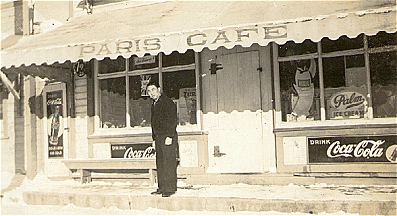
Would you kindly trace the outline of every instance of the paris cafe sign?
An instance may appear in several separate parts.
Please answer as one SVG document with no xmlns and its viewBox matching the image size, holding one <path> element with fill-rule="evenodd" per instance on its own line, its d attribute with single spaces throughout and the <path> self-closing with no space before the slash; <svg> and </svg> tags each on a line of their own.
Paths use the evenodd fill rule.
<svg viewBox="0 0 397 216">
<path fill-rule="evenodd" d="M 120 54 L 136 54 L 155 53 L 159 51 L 164 51 L 164 49 L 178 50 L 179 49 L 183 50 L 187 49 L 196 48 L 210 47 L 222 45 L 235 45 L 254 42 L 261 43 L 268 42 L 273 39 L 287 37 L 287 25 L 276 25 L 264 26 L 254 25 L 256 26 L 236 27 L 231 27 L 220 30 L 206 29 L 208 30 L 182 33 L 173 33 L 168 35 L 164 35 L 139 37 L 135 37 L 101 42 L 95 42 L 87 44 L 81 44 L 77 46 L 78 50 L 78 57 L 83 58 L 94 55 L 101 56 Z"/>
</svg>

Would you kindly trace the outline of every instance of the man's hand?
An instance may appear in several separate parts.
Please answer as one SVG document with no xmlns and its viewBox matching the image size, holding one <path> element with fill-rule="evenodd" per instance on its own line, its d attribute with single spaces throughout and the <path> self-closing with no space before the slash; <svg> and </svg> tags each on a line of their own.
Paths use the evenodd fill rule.
<svg viewBox="0 0 397 216">
<path fill-rule="evenodd" d="M 168 137 L 166 137 L 165 141 L 165 145 L 171 145 L 172 143 L 172 138 Z"/>
</svg>

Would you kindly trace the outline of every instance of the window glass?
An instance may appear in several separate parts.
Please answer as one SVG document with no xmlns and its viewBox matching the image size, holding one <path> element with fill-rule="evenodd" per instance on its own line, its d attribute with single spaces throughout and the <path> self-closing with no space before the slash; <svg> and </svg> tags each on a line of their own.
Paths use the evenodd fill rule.
<svg viewBox="0 0 397 216">
<path fill-rule="evenodd" d="M 182 54 L 181 54 L 176 51 L 173 52 L 169 55 L 164 55 L 162 61 L 162 66 L 165 67 L 173 66 L 178 65 L 186 65 L 194 63 L 195 59 L 193 50 L 188 50 L 186 53 Z"/>
<path fill-rule="evenodd" d="M 308 39 L 306 39 L 303 43 L 299 44 L 295 43 L 292 41 L 288 41 L 286 44 L 279 46 L 279 56 L 282 57 L 297 55 L 301 55 L 311 53 L 316 53 L 317 51 L 317 44 Z"/>
<path fill-rule="evenodd" d="M 125 81 L 125 77 L 121 77 L 117 78 L 105 79 L 99 81 L 100 97 L 100 115 L 102 123 L 102 128 L 121 128 L 126 127 L 126 104 Z"/>
<path fill-rule="evenodd" d="M 290 122 L 299 121 L 311 121 L 320 119 L 319 87 L 317 64 L 317 60 L 314 59 L 310 60 L 301 60 L 285 62 L 280 63 L 280 82 L 281 98 L 282 120 Z"/>
<path fill-rule="evenodd" d="M 107 57 L 102 60 L 100 60 L 98 65 L 99 69 L 99 74 L 104 74 L 108 73 L 125 71 L 125 60 L 123 57 L 119 56 L 117 59 L 113 60 Z"/>
<path fill-rule="evenodd" d="M 106 77 L 105 73 L 112 73 L 124 71 L 126 59 L 111 60 L 107 58 L 101 61 L 99 65 L 99 71 L 103 74 L 99 80 L 99 93 L 101 128 L 123 128 L 128 126 L 135 127 L 150 127 L 151 122 L 150 115 L 152 101 L 146 93 L 147 85 L 150 81 L 161 82 L 163 87 L 163 93 L 175 101 L 178 109 L 178 117 L 180 125 L 196 124 L 196 85 L 195 70 L 192 70 L 191 64 L 195 62 L 194 51 L 190 50 L 183 54 L 175 52 L 168 56 L 163 56 L 164 68 L 168 67 L 167 70 L 162 71 L 162 80 L 159 80 L 158 60 L 158 56 L 145 55 L 142 59 L 134 56 L 127 60 L 129 63 L 130 70 L 124 77 L 122 72 L 111 76 L 121 76 L 116 78 L 112 77 Z M 128 111 L 130 122 L 127 123 L 126 103 L 128 103 Z M 126 86 L 126 78 L 128 75 L 128 86 Z M 128 91 L 128 97 L 126 93 L 126 88 Z M 184 65 L 189 65 L 189 67 L 184 67 Z M 171 67 L 176 65 L 179 67 Z"/>
<path fill-rule="evenodd" d="M 178 114 L 179 122 L 181 125 L 192 124 L 197 124 L 196 113 L 196 93 L 195 70 L 186 70 L 184 71 L 168 72 L 163 74 L 163 91 L 165 95 L 172 99 L 177 103 L 178 109 Z"/>
<path fill-rule="evenodd" d="M 371 87 L 372 91 L 374 115 L 375 118 L 390 117 L 397 117 L 397 52 L 386 52 L 384 53 L 370 54 Z"/>
<path fill-rule="evenodd" d="M 366 98 L 367 92 L 367 85 L 366 72 L 364 59 L 364 55 L 354 55 L 352 56 L 345 56 L 323 59 L 324 89 L 326 109 L 326 119 L 339 119 L 360 118 L 364 118 L 367 114 L 368 102 Z"/>
<path fill-rule="evenodd" d="M 350 39 L 345 36 L 333 41 L 327 38 L 323 38 L 321 43 L 323 52 L 328 54 L 322 56 L 322 68 L 324 95 L 325 120 L 350 119 L 360 119 L 370 117 L 368 112 L 370 101 L 372 105 L 374 118 L 397 117 L 397 52 L 395 51 L 397 43 L 396 33 L 390 34 L 381 32 L 374 36 L 368 36 L 369 47 L 368 51 L 369 55 L 369 62 L 366 62 L 363 52 L 364 42 L 364 35 L 362 34 L 356 38 Z M 299 121 L 299 117 L 294 118 L 297 112 L 295 106 L 296 102 L 301 100 L 311 91 L 305 91 L 305 93 L 300 95 L 296 90 L 300 83 L 295 71 L 300 61 L 288 61 L 284 58 L 279 61 L 282 118 L 283 121 Z M 314 84 L 314 101 L 307 100 L 306 104 L 312 103 L 308 116 L 306 116 L 306 120 L 311 119 L 313 115 L 315 120 L 320 119 L 319 112 L 320 103 L 319 78 L 313 77 L 311 82 Z M 303 56 L 296 55 L 299 54 L 305 53 L 306 45 L 302 44 L 293 44 L 290 42 L 285 45 L 279 47 L 280 57 L 287 57 L 293 55 L 291 59 L 296 59 Z M 370 75 L 371 97 L 367 97 L 368 93 L 368 74 Z M 369 73 L 365 65 L 369 65 Z M 287 50 L 291 48 L 298 51 Z"/>
<path fill-rule="evenodd" d="M 158 74 L 147 74 L 143 75 L 137 75 L 129 77 L 129 92 L 130 96 L 129 100 L 130 106 L 129 105 L 130 111 L 130 127 L 149 127 L 151 124 L 151 109 L 152 99 L 150 99 L 146 91 L 147 89 L 147 84 L 152 81 L 158 82 Z"/>
<path fill-rule="evenodd" d="M 346 36 L 341 36 L 340 38 L 336 40 L 332 40 L 328 38 L 323 38 L 322 41 L 322 51 L 323 53 L 327 53 L 337 51 L 347 50 L 363 48 L 363 36 L 362 34 L 355 38 L 351 39 Z"/>
<path fill-rule="evenodd" d="M 370 48 L 377 47 L 379 47 L 391 45 L 397 45 L 397 33 L 395 33 L 389 34 L 385 32 L 380 32 L 376 35 L 372 36 L 368 36 L 368 43 Z"/>
</svg>

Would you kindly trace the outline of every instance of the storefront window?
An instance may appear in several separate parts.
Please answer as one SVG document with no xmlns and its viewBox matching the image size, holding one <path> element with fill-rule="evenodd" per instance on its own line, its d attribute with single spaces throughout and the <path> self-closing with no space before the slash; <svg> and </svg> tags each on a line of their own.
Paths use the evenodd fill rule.
<svg viewBox="0 0 397 216">
<path fill-rule="evenodd" d="M 180 125 L 196 124 L 196 88 L 195 65 L 194 51 L 190 50 L 183 54 L 175 52 L 169 55 L 160 54 L 156 56 L 146 55 L 142 57 L 133 56 L 129 59 L 125 59 L 120 57 L 116 60 L 106 59 L 99 61 L 98 68 L 98 74 L 100 94 L 99 93 L 101 128 L 107 128 L 144 127 L 150 127 L 150 113 L 152 101 L 147 94 L 146 90 L 148 82 L 153 81 L 161 83 L 164 94 L 171 98 L 177 104 L 178 114 L 178 118 Z M 128 70 L 125 69 L 128 64 Z M 161 63 L 158 59 L 162 59 Z"/>
<path fill-rule="evenodd" d="M 120 77 L 118 78 L 105 79 L 99 81 L 100 97 L 100 105 L 101 115 L 100 113 L 103 128 L 121 128 L 126 127 L 126 104 L 125 81 L 125 77 Z"/>
<path fill-rule="evenodd" d="M 364 118 L 367 114 L 367 105 L 366 96 L 368 91 L 366 83 L 367 82 L 366 75 L 366 71 L 364 59 L 364 55 L 355 55 L 351 56 L 342 56 L 323 59 L 324 88 L 326 115 L 326 119 L 337 119 Z"/>
<path fill-rule="evenodd" d="M 280 102 L 283 122 L 295 122 L 319 120 L 356 119 L 367 119 L 393 117 L 397 116 L 396 84 L 397 80 L 396 47 L 396 34 L 388 34 L 382 31 L 377 35 L 368 37 L 368 49 L 363 45 L 368 36 L 360 35 L 353 39 L 343 36 L 335 41 L 325 38 L 318 44 L 308 42 L 293 45 L 289 42 L 279 47 L 278 65 L 279 69 Z M 368 85 L 371 85 L 372 97 L 367 97 L 369 93 Z M 365 54 L 368 53 L 369 59 L 366 63 Z M 369 109 L 372 103 L 373 117 Z M 314 49 L 319 44 L 321 50 Z M 319 65 L 319 58 L 321 58 L 321 69 Z M 321 110 L 325 111 L 322 116 Z"/>
<path fill-rule="evenodd" d="M 145 127 L 150 126 L 151 122 L 151 108 L 152 100 L 148 97 L 145 84 L 147 84 L 151 81 L 158 82 L 158 74 L 140 74 L 142 75 L 129 76 L 129 84 L 130 96 L 129 100 L 130 106 L 129 105 L 130 111 L 130 127 Z"/>
<path fill-rule="evenodd" d="M 113 60 L 107 57 L 103 60 L 99 61 L 99 74 L 104 74 L 116 72 L 125 71 L 125 59 L 122 57 L 118 57 L 117 59 Z"/>
<path fill-rule="evenodd" d="M 363 36 L 362 34 L 357 37 L 358 38 L 353 38 L 351 39 L 346 36 L 341 36 L 340 38 L 336 40 L 332 40 L 328 38 L 323 38 L 321 41 L 322 53 L 327 53 L 339 51 L 350 50 L 359 49 L 364 47 L 363 40 Z"/>
<path fill-rule="evenodd" d="M 292 60 L 280 62 L 280 78 L 281 101 L 281 107 L 283 114 L 283 121 L 293 121 L 310 119 L 311 120 L 319 119 L 318 89 L 317 61 L 312 57 L 310 55 L 317 52 L 316 43 L 306 39 L 303 43 L 297 44 L 291 41 L 282 46 L 279 46 L 279 57 L 285 57 Z"/>
<path fill-rule="evenodd" d="M 280 63 L 280 78 L 281 98 L 281 105 L 283 113 L 283 121 L 291 121 L 316 120 L 320 119 L 319 92 L 317 64 L 316 59 L 304 60 L 297 60 Z"/>
<path fill-rule="evenodd" d="M 384 53 L 378 53 L 370 55 L 371 74 L 371 81 L 373 100 L 372 99 L 374 110 L 374 118 L 397 117 L 397 52 L 386 52 Z"/>
<path fill-rule="evenodd" d="M 196 99 L 195 76 L 195 70 L 186 70 L 184 71 L 172 72 L 168 72 L 163 74 L 164 86 L 164 93 L 176 102 L 178 106 L 178 112 L 179 122 L 181 125 L 192 124 L 197 124 L 196 115 Z"/>
</svg>

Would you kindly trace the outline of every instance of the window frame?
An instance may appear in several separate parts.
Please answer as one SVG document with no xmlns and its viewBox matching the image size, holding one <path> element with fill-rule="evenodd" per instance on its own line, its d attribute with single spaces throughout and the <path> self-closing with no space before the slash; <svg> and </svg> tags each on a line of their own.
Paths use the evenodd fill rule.
<svg viewBox="0 0 397 216">
<path fill-rule="evenodd" d="M 182 70 L 195 70 L 196 90 L 196 98 L 197 100 L 196 113 L 199 114 L 197 111 L 201 109 L 200 106 L 199 80 L 198 78 L 199 70 L 198 65 L 199 60 L 198 53 L 194 51 L 194 63 L 189 64 L 185 65 L 175 65 L 167 67 L 162 67 L 162 59 L 165 54 L 161 52 L 157 54 L 158 58 L 158 66 L 153 68 L 147 69 L 138 69 L 134 70 L 130 69 L 130 59 L 135 57 L 131 56 L 128 58 L 124 58 L 125 62 L 125 71 L 117 71 L 105 74 L 99 74 L 99 61 L 96 59 L 94 59 L 94 65 L 93 69 L 94 75 L 94 105 L 95 109 L 94 128 L 95 133 L 113 133 L 111 134 L 124 133 L 126 130 L 129 133 L 151 133 L 151 128 L 147 127 L 135 128 L 131 126 L 130 118 L 131 118 L 130 114 L 128 111 L 130 108 L 130 104 L 126 102 L 126 127 L 120 128 L 101 128 L 101 100 L 99 86 L 99 81 L 112 78 L 117 78 L 124 77 L 126 83 L 125 88 L 126 94 L 126 98 L 129 98 L 129 77 L 138 75 L 159 74 L 159 84 L 162 89 L 163 87 L 163 81 L 162 77 L 163 73 L 176 72 Z M 190 126 L 180 125 L 178 123 L 178 130 L 185 131 L 195 131 L 200 130 L 201 126 L 200 118 L 197 118 L 197 123 Z"/>
<path fill-rule="evenodd" d="M 395 124 L 395 117 L 385 118 L 374 118 L 372 96 L 371 82 L 370 63 L 369 54 L 392 52 L 397 52 L 397 45 L 389 45 L 378 47 L 374 47 L 370 48 L 368 45 L 368 36 L 364 34 L 363 37 L 363 47 L 358 49 L 335 51 L 326 53 L 322 53 L 322 41 L 316 42 L 317 46 L 317 52 L 308 54 L 280 57 L 278 51 L 279 45 L 274 42 L 272 42 L 274 82 L 275 89 L 274 93 L 275 99 L 275 124 L 276 128 L 287 128 L 299 126 L 300 127 L 307 127 L 330 126 L 341 125 L 345 126 L 347 125 L 368 124 Z M 346 119 L 342 120 L 326 119 L 326 115 L 324 85 L 323 59 L 328 58 L 344 56 L 352 56 L 354 55 L 364 55 L 366 74 L 367 95 L 368 107 L 368 118 L 356 119 Z M 280 67 L 278 63 L 296 60 L 308 60 L 314 58 L 318 60 L 319 89 L 320 91 L 320 120 L 315 121 L 295 122 L 288 122 L 282 121 L 281 97 L 280 78 Z"/>
</svg>

